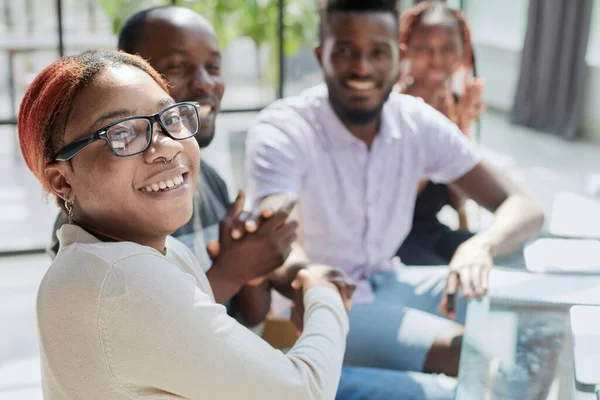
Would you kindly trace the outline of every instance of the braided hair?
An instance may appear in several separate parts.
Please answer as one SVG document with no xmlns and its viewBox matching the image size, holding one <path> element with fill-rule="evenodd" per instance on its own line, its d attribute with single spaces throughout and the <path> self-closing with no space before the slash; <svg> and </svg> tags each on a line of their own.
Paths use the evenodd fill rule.
<svg viewBox="0 0 600 400">
<path fill-rule="evenodd" d="M 400 26 L 399 43 L 408 46 L 411 35 L 416 27 L 421 23 L 424 23 L 432 26 L 439 25 L 458 28 L 463 46 L 463 52 L 459 68 L 461 67 L 476 75 L 474 54 L 471 37 L 471 32 L 462 11 L 449 8 L 445 2 L 441 1 L 423 1 L 408 9 L 400 15 Z"/>
</svg>

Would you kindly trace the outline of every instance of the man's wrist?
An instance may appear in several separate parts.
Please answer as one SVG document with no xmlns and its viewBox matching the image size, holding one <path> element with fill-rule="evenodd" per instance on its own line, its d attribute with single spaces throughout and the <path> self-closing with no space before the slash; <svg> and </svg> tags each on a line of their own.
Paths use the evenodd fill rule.
<svg viewBox="0 0 600 400">
<path fill-rule="evenodd" d="M 493 235 L 488 232 L 482 232 L 473 236 L 469 241 L 483 249 L 491 255 L 491 256 L 496 258 L 499 241 Z"/>
<path fill-rule="evenodd" d="M 270 290 L 272 285 L 268 278 L 264 277 L 260 282 L 256 283 L 253 281 L 258 281 L 258 279 L 247 282 L 242 285 L 241 290 L 261 290 L 261 291 L 265 290 Z"/>
<path fill-rule="evenodd" d="M 225 265 L 221 265 L 219 262 L 215 262 L 210 269 L 206 273 L 208 279 L 212 286 L 218 286 L 226 290 L 227 292 L 232 291 L 235 295 L 241 288 L 247 281 L 247 279 L 239 274 L 233 273 L 229 273 L 228 269 Z"/>
<path fill-rule="evenodd" d="M 309 264 L 300 262 L 301 263 L 287 264 L 279 268 L 268 275 L 268 280 L 272 288 L 285 297 L 292 299 L 295 292 L 291 285 L 300 270 L 306 267 Z"/>
<path fill-rule="evenodd" d="M 267 279 L 273 286 L 290 285 L 292 281 L 296 278 L 297 273 L 302 269 L 307 267 L 309 263 L 299 262 L 297 263 L 287 264 L 278 268 L 272 272 L 268 275 Z"/>
</svg>

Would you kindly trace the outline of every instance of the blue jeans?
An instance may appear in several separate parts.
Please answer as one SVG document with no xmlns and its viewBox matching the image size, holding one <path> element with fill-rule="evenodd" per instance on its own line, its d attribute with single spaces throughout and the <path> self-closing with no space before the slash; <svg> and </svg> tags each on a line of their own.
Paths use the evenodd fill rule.
<svg viewBox="0 0 600 400">
<path fill-rule="evenodd" d="M 335 400 L 450 400 L 455 398 L 455 390 L 456 380 L 440 375 L 426 374 L 414 372 L 404 372 L 373 368 L 343 367 L 339 388 Z"/>
<path fill-rule="evenodd" d="M 380 368 L 398 371 L 422 372 L 427 354 L 436 338 L 455 324 L 464 324 L 467 302 L 461 295 L 457 300 L 457 317 L 454 323 L 438 313 L 438 308 L 445 285 L 447 267 L 403 267 L 397 270 L 377 272 L 368 279 L 376 298 L 372 303 L 355 305 L 349 313 L 350 329 L 347 341 L 344 365 L 348 366 Z"/>
</svg>

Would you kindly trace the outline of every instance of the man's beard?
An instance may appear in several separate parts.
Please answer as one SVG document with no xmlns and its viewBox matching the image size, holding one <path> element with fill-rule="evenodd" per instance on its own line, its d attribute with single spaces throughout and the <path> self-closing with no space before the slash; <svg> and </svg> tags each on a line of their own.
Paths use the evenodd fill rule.
<svg viewBox="0 0 600 400">
<path fill-rule="evenodd" d="M 326 78 L 325 80 L 328 88 L 329 98 L 333 108 L 343 122 L 354 125 L 365 125 L 377 120 L 380 116 L 383 108 L 389 97 L 393 88 L 392 84 L 382 98 L 381 102 L 375 107 L 370 109 L 354 108 L 349 108 L 343 103 L 335 89 L 334 83 L 330 80 Z"/>
<path fill-rule="evenodd" d="M 195 136 L 195 138 L 198 144 L 201 149 L 208 147 L 212 141 L 215 135 L 215 127 L 213 126 L 212 130 L 208 132 L 204 133 L 200 132 Z"/>
</svg>

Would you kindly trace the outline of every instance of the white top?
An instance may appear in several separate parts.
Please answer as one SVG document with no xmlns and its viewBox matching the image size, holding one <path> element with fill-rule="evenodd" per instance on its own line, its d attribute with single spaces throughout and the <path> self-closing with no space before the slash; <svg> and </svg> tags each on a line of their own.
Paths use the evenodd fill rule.
<svg viewBox="0 0 600 400">
<path fill-rule="evenodd" d="M 246 163 L 249 201 L 257 201 L 269 195 L 286 194 L 298 197 L 304 249 L 312 261 L 345 269 L 358 283 L 355 304 L 372 300 L 371 286 L 365 281 L 373 272 L 390 267 L 389 262 L 403 242 L 411 227 L 419 182 L 426 179 L 440 184 L 453 182 L 474 168 L 480 160 L 473 145 L 450 120 L 418 98 L 392 92 L 382 110 L 382 119 L 379 131 L 370 149 L 344 126 L 331 107 L 326 86 L 320 85 L 297 96 L 275 102 L 261 112 L 256 123 L 248 132 Z"/>
<path fill-rule="evenodd" d="M 227 315 L 224 306 L 216 304 L 207 278 L 190 251 L 174 238 L 168 237 L 166 256 L 152 248 L 129 242 L 102 242 L 77 226 L 65 225 L 58 232 L 61 249 L 42 282 L 38 293 L 37 308 L 41 353 L 43 391 L 45 400 L 62 399 L 228 399 L 280 400 L 285 399 L 334 399 L 341 371 L 348 321 L 340 296 L 332 289 L 321 287 L 309 289 L 305 297 L 305 330 L 297 343 L 286 355 L 275 349 Z"/>
</svg>

